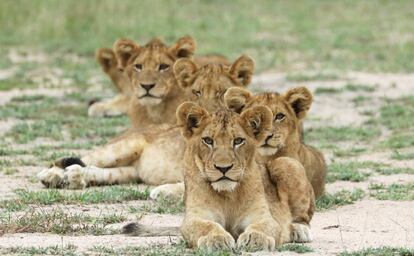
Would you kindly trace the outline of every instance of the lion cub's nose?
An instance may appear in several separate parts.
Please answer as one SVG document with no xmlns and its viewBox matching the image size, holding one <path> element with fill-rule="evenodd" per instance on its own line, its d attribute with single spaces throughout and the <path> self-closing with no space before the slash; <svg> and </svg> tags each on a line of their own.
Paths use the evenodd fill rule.
<svg viewBox="0 0 414 256">
<path fill-rule="evenodd" d="M 140 84 L 142 88 L 143 88 L 147 91 L 151 90 L 154 86 L 155 88 L 155 84 Z"/>
<path fill-rule="evenodd" d="M 234 166 L 232 165 L 223 167 L 221 166 L 214 165 L 214 167 L 222 173 L 224 174 L 228 171 Z"/>
<path fill-rule="evenodd" d="M 272 134 L 268 136 L 267 137 L 265 141 L 266 143 L 275 135 L 273 134 Z"/>
</svg>

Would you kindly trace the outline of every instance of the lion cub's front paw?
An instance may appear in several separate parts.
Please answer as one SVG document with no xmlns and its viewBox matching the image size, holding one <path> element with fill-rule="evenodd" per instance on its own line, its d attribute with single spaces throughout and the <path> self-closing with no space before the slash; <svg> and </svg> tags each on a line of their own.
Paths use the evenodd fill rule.
<svg viewBox="0 0 414 256">
<path fill-rule="evenodd" d="M 117 110 L 108 108 L 107 103 L 108 105 L 108 103 L 104 101 L 102 102 L 97 102 L 92 104 L 88 109 L 88 116 L 93 117 L 110 117 L 122 115 L 122 114 L 124 114 Z"/>
<path fill-rule="evenodd" d="M 84 167 L 76 164 L 70 166 L 65 169 L 64 178 L 66 185 L 67 183 L 67 188 L 72 189 L 82 189 L 86 188 L 87 184 L 85 177 Z"/>
<path fill-rule="evenodd" d="M 44 186 L 48 188 L 59 188 L 63 187 L 64 183 L 64 170 L 58 167 L 55 166 L 48 169 L 42 170 L 39 174 L 38 172 L 37 177 Z"/>
<path fill-rule="evenodd" d="M 203 248 L 209 250 L 229 250 L 235 247 L 235 241 L 233 237 L 228 233 L 224 233 L 222 234 L 209 234 L 205 236 L 200 237 L 197 243 L 197 247 L 199 248 Z"/>
<path fill-rule="evenodd" d="M 178 183 L 176 184 L 166 184 L 158 186 L 153 189 L 150 194 L 150 198 L 154 200 L 157 200 L 161 198 L 174 199 L 179 199 L 183 197 L 184 191 L 184 184 L 182 183 Z"/>
<path fill-rule="evenodd" d="M 291 233 L 292 242 L 302 243 L 311 242 L 312 240 L 309 226 L 305 224 L 295 223 L 293 224 L 292 225 L 292 235 Z"/>
<path fill-rule="evenodd" d="M 273 237 L 269 236 L 264 233 L 256 231 L 252 231 L 248 232 L 245 232 L 240 235 L 237 241 L 237 244 L 238 248 L 245 248 L 250 251 L 255 251 L 266 250 L 270 251 L 274 250 L 275 246 L 275 240 Z"/>
</svg>

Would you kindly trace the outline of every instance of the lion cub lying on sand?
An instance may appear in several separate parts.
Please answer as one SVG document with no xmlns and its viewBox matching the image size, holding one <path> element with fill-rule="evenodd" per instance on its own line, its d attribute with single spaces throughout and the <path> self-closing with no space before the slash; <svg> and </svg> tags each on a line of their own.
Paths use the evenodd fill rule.
<svg viewBox="0 0 414 256">
<path fill-rule="evenodd" d="M 257 250 L 273 250 L 276 246 L 290 241 L 310 242 L 309 225 L 314 209 L 314 196 L 311 186 L 307 180 L 304 168 L 297 160 L 284 157 L 279 158 L 277 169 L 263 168 L 256 162 L 256 150 L 271 132 L 273 116 L 269 108 L 262 106 L 255 106 L 239 114 L 223 108 L 211 114 L 195 103 L 185 102 L 177 110 L 177 119 L 187 143 L 184 156 L 185 174 L 185 203 L 186 207 L 185 218 L 181 228 L 182 235 L 190 247 L 202 247 L 210 249 L 230 249 L 236 246 Z M 157 235 L 150 228 L 138 225 L 127 225 L 123 232 L 139 236 Z M 160 232 L 167 234 L 167 230 L 163 228 Z"/>
</svg>

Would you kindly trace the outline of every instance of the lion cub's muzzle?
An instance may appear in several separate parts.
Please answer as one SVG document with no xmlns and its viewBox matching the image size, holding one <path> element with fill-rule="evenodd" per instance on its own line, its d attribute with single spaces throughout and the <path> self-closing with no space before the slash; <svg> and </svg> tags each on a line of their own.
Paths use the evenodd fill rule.
<svg viewBox="0 0 414 256">
<path fill-rule="evenodd" d="M 271 155 L 276 154 L 279 149 L 283 147 L 283 144 L 281 140 L 281 136 L 275 135 L 276 134 L 272 134 L 268 136 L 258 150 L 261 155 Z"/>
<path fill-rule="evenodd" d="M 147 83 L 149 84 L 140 83 L 140 89 L 142 93 L 141 94 L 139 97 L 139 99 L 146 98 L 144 97 L 153 98 L 160 98 L 160 97 L 155 95 L 155 90 L 152 89 L 157 85 L 154 83 Z"/>
<path fill-rule="evenodd" d="M 214 190 L 219 191 L 219 192 L 224 191 L 233 191 L 239 182 L 240 179 L 243 171 L 239 168 L 235 167 L 233 164 L 229 165 L 218 165 L 214 164 L 214 168 L 211 169 L 207 171 L 209 178 L 210 183 Z"/>
</svg>

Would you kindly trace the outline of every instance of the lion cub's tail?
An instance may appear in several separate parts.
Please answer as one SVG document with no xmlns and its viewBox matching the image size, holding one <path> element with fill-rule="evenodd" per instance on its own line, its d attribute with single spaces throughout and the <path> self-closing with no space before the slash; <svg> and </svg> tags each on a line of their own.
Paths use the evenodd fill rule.
<svg viewBox="0 0 414 256">
<path fill-rule="evenodd" d="M 166 236 L 179 236 L 181 235 L 179 227 L 155 227 L 143 225 L 135 222 L 125 225 L 122 229 L 122 234 L 125 234 L 133 236 L 145 237 Z"/>
</svg>

